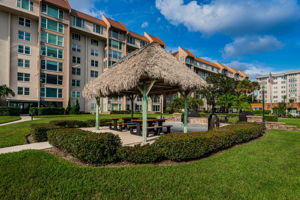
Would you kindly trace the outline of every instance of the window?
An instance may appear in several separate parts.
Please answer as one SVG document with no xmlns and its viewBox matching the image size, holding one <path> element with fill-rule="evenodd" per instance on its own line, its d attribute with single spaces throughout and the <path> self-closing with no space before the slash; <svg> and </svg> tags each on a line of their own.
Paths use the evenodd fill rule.
<svg viewBox="0 0 300 200">
<path fill-rule="evenodd" d="M 33 11 L 33 2 L 28 0 L 17 0 L 17 7 L 21 8 L 26 10 Z"/>
<path fill-rule="evenodd" d="M 109 50 L 109 57 L 112 58 L 118 59 L 122 58 L 122 53 L 120 52 L 115 51 L 111 50 Z"/>
<path fill-rule="evenodd" d="M 81 94 L 81 92 L 79 91 L 72 91 L 72 98 L 80 98 Z"/>
<path fill-rule="evenodd" d="M 124 34 L 123 34 L 120 32 L 112 30 L 110 30 L 109 35 L 110 37 L 120 40 L 125 40 L 125 38 Z"/>
<path fill-rule="evenodd" d="M 128 36 L 127 42 L 130 44 L 136 45 L 134 44 L 136 44 L 135 39 L 134 37 Z"/>
<path fill-rule="evenodd" d="M 18 31 L 18 38 L 22 40 L 29 41 L 31 40 L 31 34 L 23 31 Z"/>
<path fill-rule="evenodd" d="M 94 60 L 91 60 L 91 66 L 94 67 L 98 67 L 98 61 Z"/>
<path fill-rule="evenodd" d="M 122 50 L 122 43 L 114 40 L 109 40 L 109 47 L 117 49 Z"/>
<path fill-rule="evenodd" d="M 20 81 L 29 82 L 30 80 L 30 74 L 26 73 L 21 73 L 19 71 L 17 75 L 19 75 L 17 77 L 19 82 Z"/>
<path fill-rule="evenodd" d="M 30 89 L 27 87 L 20 87 L 16 88 L 18 89 L 18 95 L 26 95 L 26 96 L 30 95 Z"/>
<path fill-rule="evenodd" d="M 18 53 L 20 53 L 30 55 L 31 54 L 31 50 L 29 46 L 19 45 L 18 46 Z"/>
<path fill-rule="evenodd" d="M 72 51 L 75 52 L 81 52 L 81 46 L 80 45 L 72 44 Z"/>
<path fill-rule="evenodd" d="M 72 22 L 73 26 L 79 27 L 80 28 L 84 28 L 85 26 L 84 20 L 80 18 L 77 17 L 73 17 L 72 15 Z"/>
<path fill-rule="evenodd" d="M 97 109 L 96 108 L 96 103 L 92 103 L 89 105 L 91 105 L 90 109 L 93 110 Z"/>
<path fill-rule="evenodd" d="M 64 46 L 64 38 L 61 36 L 55 35 L 50 33 L 44 32 L 42 32 L 41 35 L 41 41 L 47 43 L 55 45 L 62 47 Z"/>
<path fill-rule="evenodd" d="M 141 47 L 142 47 L 148 44 L 148 43 L 142 40 L 140 42 Z"/>
<path fill-rule="evenodd" d="M 42 98 L 62 98 L 62 89 L 58 88 L 44 88 L 42 87 L 40 91 L 42 93 L 40 94 Z"/>
<path fill-rule="evenodd" d="M 41 12 L 46 14 L 50 16 L 55 18 L 62 19 L 64 18 L 64 14 L 63 10 L 61 10 L 53 6 L 45 4 L 44 2 L 42 5 L 42 7 Z"/>
<path fill-rule="evenodd" d="M 46 56 L 56 58 L 62 59 L 63 57 L 63 50 L 61 49 L 59 49 L 52 47 L 41 45 L 41 56 Z"/>
<path fill-rule="evenodd" d="M 72 63 L 80 64 L 81 62 L 81 58 L 79 57 L 73 56 L 72 59 Z"/>
<path fill-rule="evenodd" d="M 98 56 L 99 55 L 99 51 L 96 49 L 92 49 L 91 51 L 91 55 L 94 56 Z"/>
<path fill-rule="evenodd" d="M 108 61 L 108 66 L 111 66 L 115 64 L 117 62 L 113 61 Z"/>
<path fill-rule="evenodd" d="M 97 78 L 98 76 L 98 71 L 95 71 L 91 70 L 90 75 L 92 78 Z"/>
<path fill-rule="evenodd" d="M 41 69 L 46 70 L 60 72 L 64 71 L 63 70 L 63 63 L 58 62 L 54 61 L 46 60 L 41 60 Z"/>
<path fill-rule="evenodd" d="M 50 30 L 61 33 L 64 33 L 64 25 L 55 21 L 42 17 L 41 20 L 41 24 L 42 28 Z"/>
<path fill-rule="evenodd" d="M 41 83 L 45 84 L 49 84 L 62 85 L 63 83 L 63 76 L 56 75 L 50 74 L 48 74 L 42 73 L 40 79 L 41 77 Z"/>
<path fill-rule="evenodd" d="M 30 60 L 22 59 L 18 59 L 18 67 L 26 68 L 30 68 Z"/>
<path fill-rule="evenodd" d="M 152 111 L 155 112 L 159 112 L 160 110 L 160 105 L 153 105 L 152 107 Z"/>
<path fill-rule="evenodd" d="M 80 80 L 76 80 L 74 78 L 72 81 L 72 86 L 76 87 L 80 87 Z"/>
<path fill-rule="evenodd" d="M 155 103 L 160 103 L 160 97 L 153 97 L 152 101 Z"/>
<path fill-rule="evenodd" d="M 72 67 L 72 75 L 80 75 L 81 73 L 81 69 L 79 68 Z"/>
<path fill-rule="evenodd" d="M 80 41 L 80 35 L 76 33 L 72 33 L 72 39 L 75 40 Z"/>
<path fill-rule="evenodd" d="M 96 46 L 98 46 L 98 41 L 94 39 L 91 39 L 91 45 Z"/>
<path fill-rule="evenodd" d="M 31 21 L 28 19 L 22 18 L 24 17 L 19 17 L 19 25 L 26 27 L 30 27 L 31 25 Z"/>
<path fill-rule="evenodd" d="M 103 27 L 99 25 L 93 24 L 93 32 L 100 34 L 103 34 Z"/>
</svg>

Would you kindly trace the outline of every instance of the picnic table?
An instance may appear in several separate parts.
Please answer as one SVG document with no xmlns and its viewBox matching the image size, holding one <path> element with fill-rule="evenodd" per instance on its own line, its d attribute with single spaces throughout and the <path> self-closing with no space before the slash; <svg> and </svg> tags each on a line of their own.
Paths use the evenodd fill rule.
<svg viewBox="0 0 300 200">
<path fill-rule="evenodd" d="M 115 130 L 119 130 L 118 127 L 118 122 L 119 120 L 123 120 L 123 124 L 122 122 L 123 125 L 130 123 L 128 122 L 131 122 L 132 118 L 130 117 L 114 117 L 116 118 L 111 118 L 112 122 L 112 127 L 111 125 L 110 129 Z M 136 119 L 138 118 L 134 118 L 132 119 Z"/>
<path fill-rule="evenodd" d="M 163 122 L 167 121 L 164 119 L 149 119 L 147 120 L 148 126 L 148 130 L 152 130 L 152 133 L 153 131 L 155 135 L 159 135 L 162 131 L 163 126 Z M 132 125 L 128 127 L 132 127 L 131 130 L 131 133 L 136 135 L 142 135 L 141 131 L 142 129 L 142 120 L 138 119 L 139 120 L 133 120 L 131 121 L 137 124 L 133 126 L 132 126 Z M 133 131 L 133 127 L 135 127 L 136 128 L 136 132 L 134 133 Z M 170 133 L 169 127 L 168 130 Z M 157 125 L 155 124 L 156 122 L 157 124 Z"/>
</svg>

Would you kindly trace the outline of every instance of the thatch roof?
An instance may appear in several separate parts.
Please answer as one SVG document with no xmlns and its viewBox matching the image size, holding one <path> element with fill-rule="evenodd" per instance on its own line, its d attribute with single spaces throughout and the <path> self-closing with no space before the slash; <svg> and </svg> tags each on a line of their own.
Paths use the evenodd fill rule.
<svg viewBox="0 0 300 200">
<path fill-rule="evenodd" d="M 130 54 L 122 59 L 110 68 L 105 71 L 97 78 L 89 82 L 85 87 L 83 91 L 83 96 L 88 98 L 97 97 L 110 97 L 127 95 L 132 94 L 140 94 L 138 87 L 141 87 L 144 83 L 148 83 L 155 80 L 155 83 L 149 94 L 150 95 L 171 94 L 180 91 L 192 91 L 206 84 L 206 82 L 195 73 L 180 62 L 157 43 L 150 43 L 144 47 Z"/>
</svg>

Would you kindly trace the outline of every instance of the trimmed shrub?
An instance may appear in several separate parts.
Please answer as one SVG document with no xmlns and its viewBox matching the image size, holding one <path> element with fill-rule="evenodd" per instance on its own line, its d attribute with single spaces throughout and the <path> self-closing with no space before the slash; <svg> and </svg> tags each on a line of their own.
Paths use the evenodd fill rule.
<svg viewBox="0 0 300 200">
<path fill-rule="evenodd" d="M 262 115 L 262 110 L 253 110 L 255 111 L 250 111 L 255 115 Z M 269 110 L 265 110 L 264 112 L 266 115 L 271 113 L 271 111 Z"/>
<path fill-rule="evenodd" d="M 109 126 L 110 122 L 111 124 L 111 119 L 100 119 L 100 126 Z M 88 127 L 95 127 L 96 120 L 92 119 L 94 120 L 88 120 L 84 122 L 86 122 Z"/>
<path fill-rule="evenodd" d="M 20 108 L 18 107 L 10 107 L 0 106 L 0 116 L 19 116 L 20 114 Z"/>
<path fill-rule="evenodd" d="M 156 145 L 161 148 L 164 155 L 167 159 L 175 161 L 183 161 L 195 159 L 200 158 L 208 154 L 222 150 L 230 147 L 237 144 L 249 141 L 262 135 L 265 129 L 264 125 L 260 124 L 255 124 L 245 123 L 243 124 L 239 124 L 226 126 L 212 131 L 202 132 L 196 132 L 184 134 L 185 133 L 175 133 L 162 136 L 155 141 Z"/>
<path fill-rule="evenodd" d="M 48 132 L 49 143 L 56 147 L 69 153 L 73 156 L 86 163 L 97 164 L 105 164 L 114 162 L 117 158 L 117 151 L 121 146 L 121 142 L 120 137 L 111 133 L 103 133 L 99 134 L 91 132 L 78 129 L 59 129 L 53 130 Z"/>
<path fill-rule="evenodd" d="M 64 128 L 77 128 L 86 127 L 88 126 L 86 122 L 77 120 L 53 120 L 55 121 L 51 121 L 50 124 Z"/>
<path fill-rule="evenodd" d="M 239 121 L 239 117 L 237 116 L 235 117 L 229 117 L 228 122 L 228 123 L 233 124 L 237 124 Z"/>
<path fill-rule="evenodd" d="M 36 107 L 32 107 L 29 109 L 29 113 L 35 115 L 63 115 L 65 113 L 65 109 L 61 107 L 42 107 L 38 108 Z"/>
<path fill-rule="evenodd" d="M 154 145 L 152 145 L 146 144 L 148 145 L 140 146 L 142 145 L 137 145 L 133 147 L 127 147 L 129 146 L 123 147 L 121 147 L 118 152 L 118 157 L 121 161 L 125 161 L 133 163 L 154 163 L 163 160 L 163 155 L 161 150 L 158 146 Z"/>
<path fill-rule="evenodd" d="M 34 141 L 39 142 L 43 142 L 48 140 L 47 133 L 50 130 L 58 129 L 59 127 L 54 125 L 48 124 L 32 124 L 31 127 L 31 134 L 34 140 Z"/>
<path fill-rule="evenodd" d="M 132 112 L 129 110 L 124 110 L 126 111 L 123 110 L 121 111 L 110 111 L 110 114 L 129 114 Z"/>
<path fill-rule="evenodd" d="M 278 116 L 276 115 L 265 115 L 265 120 L 268 122 L 278 122 Z"/>
</svg>

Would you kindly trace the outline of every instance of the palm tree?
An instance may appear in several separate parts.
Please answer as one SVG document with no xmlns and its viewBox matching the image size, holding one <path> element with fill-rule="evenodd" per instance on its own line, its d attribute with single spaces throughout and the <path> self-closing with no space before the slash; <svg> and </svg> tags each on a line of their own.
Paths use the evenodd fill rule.
<svg viewBox="0 0 300 200">
<path fill-rule="evenodd" d="M 241 112 L 243 110 L 247 110 L 251 109 L 251 105 L 249 104 L 247 100 L 247 96 L 243 94 L 239 95 L 234 97 L 234 101 L 233 106 L 238 109 L 238 112 Z"/>
<path fill-rule="evenodd" d="M 14 91 L 5 85 L 0 85 L 0 101 L 3 97 L 4 98 L 10 95 L 12 96 L 16 96 L 15 95 Z"/>
<path fill-rule="evenodd" d="M 224 107 L 225 108 L 225 112 L 228 113 L 229 113 L 229 109 L 231 108 L 234 103 L 235 99 L 235 96 L 230 94 L 225 94 L 219 97 L 217 102 L 219 105 Z"/>
</svg>

